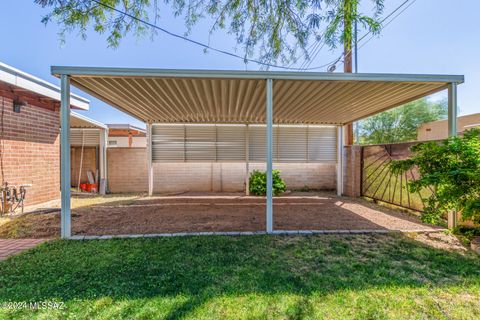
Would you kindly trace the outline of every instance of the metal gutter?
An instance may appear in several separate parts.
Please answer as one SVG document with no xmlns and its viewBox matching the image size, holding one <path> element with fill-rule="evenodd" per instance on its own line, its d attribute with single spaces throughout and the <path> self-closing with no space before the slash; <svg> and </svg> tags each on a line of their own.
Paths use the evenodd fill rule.
<svg viewBox="0 0 480 320">
<path fill-rule="evenodd" d="M 95 67 L 51 66 L 51 73 L 56 76 L 65 75 L 80 77 L 84 76 L 93 77 L 149 77 L 172 78 L 200 78 L 243 79 L 263 79 L 286 80 L 312 80 L 335 81 L 357 81 L 412 82 L 449 83 L 455 83 L 459 84 L 464 82 L 464 75 L 458 75 L 406 74 L 363 73 L 337 73 L 315 72 L 261 71 L 218 70 L 199 70 L 177 69 L 128 68 Z"/>
</svg>

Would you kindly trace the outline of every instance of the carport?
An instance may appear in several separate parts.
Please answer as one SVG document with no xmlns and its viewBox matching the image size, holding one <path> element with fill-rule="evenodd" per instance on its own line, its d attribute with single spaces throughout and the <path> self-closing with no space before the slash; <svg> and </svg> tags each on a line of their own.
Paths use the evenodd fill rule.
<svg viewBox="0 0 480 320">
<path fill-rule="evenodd" d="M 267 179 L 266 216 L 266 233 L 273 232 L 272 167 L 273 163 L 273 125 L 333 125 L 337 127 L 337 194 L 343 194 L 343 126 L 350 123 L 448 88 L 449 96 L 449 135 L 456 135 L 457 85 L 464 81 L 463 76 L 441 75 L 359 74 L 243 71 L 181 70 L 113 68 L 53 67 L 51 73 L 61 78 L 62 98 L 62 237 L 71 237 L 70 216 L 70 164 L 68 123 L 70 114 L 69 105 L 70 84 L 147 123 L 147 138 L 149 177 L 149 195 L 153 190 L 152 159 L 152 126 L 156 124 L 262 124 L 266 126 L 266 157 Z"/>
</svg>

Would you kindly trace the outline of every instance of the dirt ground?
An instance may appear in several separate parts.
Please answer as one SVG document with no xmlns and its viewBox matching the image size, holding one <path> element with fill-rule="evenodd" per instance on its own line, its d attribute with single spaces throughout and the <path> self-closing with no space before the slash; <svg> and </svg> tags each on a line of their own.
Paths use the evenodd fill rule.
<svg viewBox="0 0 480 320">
<path fill-rule="evenodd" d="M 73 199 L 72 235 L 112 235 L 193 232 L 236 231 L 265 231 L 265 199 L 260 197 L 247 197 L 237 194 L 181 194 L 181 195 L 150 197 L 138 196 L 112 197 L 112 201 L 93 200 Z M 336 196 L 330 193 L 293 193 L 274 199 L 274 230 L 378 230 L 417 231 L 433 230 L 437 228 L 420 223 L 418 218 L 405 213 L 379 206 L 365 201 Z M 32 237 L 41 238 L 58 236 L 60 223 L 59 212 L 55 212 L 27 215 L 10 223 L 4 223 L 0 228 L 0 237 Z M 75 205 L 76 202 L 85 204 L 85 206 Z"/>
</svg>

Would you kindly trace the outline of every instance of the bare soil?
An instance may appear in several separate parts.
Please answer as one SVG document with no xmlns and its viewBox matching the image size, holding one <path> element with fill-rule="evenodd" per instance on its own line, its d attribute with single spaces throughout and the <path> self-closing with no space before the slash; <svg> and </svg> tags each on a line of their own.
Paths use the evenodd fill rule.
<svg viewBox="0 0 480 320">
<path fill-rule="evenodd" d="M 248 197 L 232 194 L 227 195 L 223 194 L 206 195 L 196 194 L 183 194 L 170 196 L 128 198 L 128 201 L 118 201 L 77 208 L 72 211 L 72 234 L 77 235 L 111 235 L 189 232 L 239 231 L 265 231 L 265 197 Z M 365 201 L 335 196 L 329 193 L 293 193 L 274 199 L 274 229 L 279 230 L 392 230 L 405 231 L 434 230 L 439 228 L 423 224 L 415 216 L 376 205 Z M 58 236 L 60 223 L 59 212 L 43 214 L 32 214 L 0 225 L 0 237 L 32 237 L 41 238 Z"/>
</svg>

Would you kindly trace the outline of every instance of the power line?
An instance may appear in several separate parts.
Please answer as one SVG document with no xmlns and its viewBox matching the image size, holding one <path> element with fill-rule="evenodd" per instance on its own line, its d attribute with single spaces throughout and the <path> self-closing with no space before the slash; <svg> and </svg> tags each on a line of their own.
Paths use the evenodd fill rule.
<svg viewBox="0 0 480 320">
<path fill-rule="evenodd" d="M 380 24 L 382 24 L 396 13 L 404 6 L 412 0 L 405 0 L 405 1 L 401 3 L 398 7 L 391 12 L 380 21 Z M 391 20 L 386 24 L 383 27 L 383 29 L 389 25 L 392 22 L 400 15 L 418 0 L 413 0 L 409 5 L 400 12 Z M 332 66 L 339 62 L 346 54 L 344 51 L 338 58 L 331 61 L 330 63 L 326 64 L 326 66 Z M 357 43 L 361 42 L 364 39 L 370 34 L 372 33 L 372 31 L 368 31 L 367 33 L 363 35 L 360 39 L 357 40 Z M 359 47 L 360 50 L 366 43 L 368 43 L 371 39 L 375 38 L 373 34 L 367 41 L 367 42 Z M 317 67 L 313 67 L 315 68 L 309 68 L 303 70 L 308 70 L 317 69 Z M 348 53 L 349 53 L 353 52 L 351 48 Z M 311 60 L 312 62 L 313 60 L 316 56 Z"/>
<path fill-rule="evenodd" d="M 324 42 L 319 48 L 319 42 L 313 46 L 318 46 L 312 51 L 316 52 L 313 58 L 307 63 L 305 68 L 302 68 L 307 60 L 303 62 L 301 67 L 297 68 L 289 66 L 283 66 L 269 63 L 254 59 L 247 58 L 231 52 L 213 47 L 209 45 L 189 38 L 173 32 L 142 19 L 97 0 L 89 0 L 97 4 L 142 23 L 150 27 L 161 31 L 171 36 L 197 45 L 207 49 L 239 59 L 245 62 L 251 62 L 267 67 L 272 67 L 281 69 L 301 71 L 316 70 L 331 66 L 339 62 L 346 53 L 343 53 L 337 58 L 325 64 L 313 67 L 308 67 L 321 50 L 325 44 Z M 380 24 L 385 21 L 399 10 L 406 4 L 412 0 L 406 0 L 401 4 L 381 21 Z M 413 0 L 413 2 L 393 18 L 390 22 L 385 25 L 385 28 L 389 24 L 415 2 L 417 0 Z M 358 40 L 359 43 L 373 31 L 369 31 Z M 367 42 L 373 38 L 373 35 Z"/>
<path fill-rule="evenodd" d="M 263 62 L 259 60 L 247 58 L 231 52 L 216 48 L 206 44 L 189 38 L 170 31 L 166 29 L 134 16 L 128 13 L 106 4 L 96 0 L 89 0 L 102 6 L 132 19 L 142 23 L 150 27 L 161 31 L 173 37 L 178 38 L 191 43 L 195 44 L 204 48 L 210 50 L 233 57 L 239 59 L 243 60 L 245 62 L 252 62 L 260 65 L 265 66 L 283 69 L 299 71 L 303 69 L 279 65 Z M 324 65 L 306 69 L 302 70 L 309 70 L 320 69 L 325 67 L 330 64 L 326 64 Z"/>
<path fill-rule="evenodd" d="M 412 0 L 412 2 L 406 7 L 396 15 L 387 23 L 385 24 L 384 28 L 386 27 L 394 21 L 399 16 L 411 6 L 418 0 Z M 373 36 L 372 36 L 363 43 L 359 48 L 360 50 L 363 47 L 370 41 L 375 37 Z"/>
</svg>

